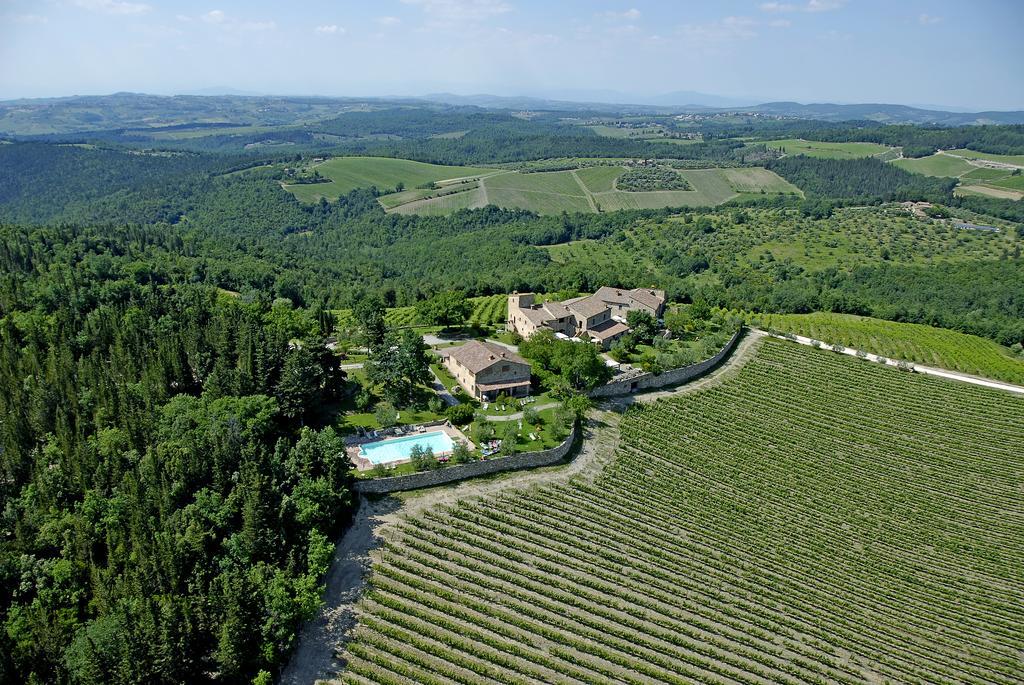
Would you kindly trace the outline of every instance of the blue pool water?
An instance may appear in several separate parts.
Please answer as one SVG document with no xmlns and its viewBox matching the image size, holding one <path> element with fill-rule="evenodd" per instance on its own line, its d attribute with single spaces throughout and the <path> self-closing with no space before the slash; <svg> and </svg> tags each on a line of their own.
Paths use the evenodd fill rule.
<svg viewBox="0 0 1024 685">
<path fill-rule="evenodd" d="M 368 443 L 361 446 L 360 450 L 361 456 L 367 459 L 373 464 L 385 464 L 402 460 L 407 460 L 414 445 L 419 444 L 425 449 L 429 446 L 436 455 L 453 451 L 454 444 L 450 437 L 443 431 L 437 431 L 390 440 Z"/>
</svg>

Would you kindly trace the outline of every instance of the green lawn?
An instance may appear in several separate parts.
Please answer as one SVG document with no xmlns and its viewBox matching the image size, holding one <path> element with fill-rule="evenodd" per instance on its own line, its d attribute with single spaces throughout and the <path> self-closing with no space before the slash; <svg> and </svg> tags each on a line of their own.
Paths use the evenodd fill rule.
<svg viewBox="0 0 1024 685">
<path fill-rule="evenodd" d="M 965 160 L 947 155 L 938 153 L 927 157 L 919 158 L 905 158 L 896 160 L 892 163 L 908 171 L 929 176 L 944 177 L 958 177 L 971 171 L 975 168 Z"/>
<path fill-rule="evenodd" d="M 771 148 L 781 149 L 788 155 L 805 155 L 815 157 L 841 159 L 868 157 L 879 155 L 888 151 L 888 147 L 880 144 L 864 142 L 829 142 L 809 141 L 798 139 L 775 139 L 777 140 L 757 141 L 750 143 L 751 146 L 765 145 Z"/>
<path fill-rule="evenodd" d="M 336 157 L 317 165 L 315 169 L 323 176 L 332 180 L 328 183 L 301 185 L 285 185 L 285 189 L 292 193 L 301 201 L 314 202 L 323 197 L 332 200 L 357 188 L 375 186 L 380 189 L 394 189 L 399 182 L 410 188 L 430 182 L 440 182 L 459 178 L 476 177 L 500 172 L 500 170 L 487 168 L 436 165 L 411 160 L 376 157 Z"/>
<path fill-rule="evenodd" d="M 949 330 L 917 324 L 894 322 L 860 316 L 826 313 L 806 314 L 756 314 L 751 317 L 762 327 L 802 335 L 829 343 L 835 343 L 895 359 L 899 359 L 1013 383 L 1024 383 L 1024 359 L 990 340 Z"/>
</svg>

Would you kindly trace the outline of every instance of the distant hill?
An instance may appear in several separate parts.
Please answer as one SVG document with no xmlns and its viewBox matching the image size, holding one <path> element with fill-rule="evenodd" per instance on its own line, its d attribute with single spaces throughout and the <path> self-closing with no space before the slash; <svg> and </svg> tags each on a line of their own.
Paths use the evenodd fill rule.
<svg viewBox="0 0 1024 685">
<path fill-rule="evenodd" d="M 932 110 L 896 104 L 802 104 L 794 102 L 774 102 L 756 105 L 745 110 L 798 118 L 833 121 L 868 120 L 889 124 L 930 124 L 948 126 L 972 125 L 1017 124 L 1024 123 L 1024 111 L 955 112 L 944 110 Z"/>
<path fill-rule="evenodd" d="M 23 136 L 78 133 L 103 130 L 144 129 L 190 125 L 222 126 L 229 125 L 272 127 L 299 126 L 335 117 L 345 112 L 396 106 L 469 106 L 491 109 L 549 111 L 554 112 L 661 115 L 680 113 L 709 113 L 754 112 L 782 117 L 831 121 L 869 120 L 889 124 L 927 124 L 949 126 L 984 124 L 1024 124 L 1024 111 L 968 113 L 934 110 L 891 104 L 802 104 L 794 102 L 772 102 L 747 106 L 732 105 L 715 107 L 686 100 L 699 99 L 706 103 L 716 102 L 716 97 L 687 90 L 651 97 L 647 103 L 585 102 L 522 96 L 432 94 L 420 97 L 363 98 L 306 96 L 194 95 L 163 96 L 137 93 L 0 101 L 0 135 Z M 592 94 L 614 96 L 614 92 L 596 92 Z"/>
</svg>

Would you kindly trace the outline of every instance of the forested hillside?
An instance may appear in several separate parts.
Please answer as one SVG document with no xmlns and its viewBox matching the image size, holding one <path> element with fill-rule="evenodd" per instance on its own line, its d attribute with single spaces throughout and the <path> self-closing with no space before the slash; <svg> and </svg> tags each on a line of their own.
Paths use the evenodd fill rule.
<svg viewBox="0 0 1024 685">
<path fill-rule="evenodd" d="M 70 229 L 27 230 L 0 228 L 0 416 L 0 489 L 5 533 L 0 558 L 0 680 L 7 682 L 200 682 L 216 674 L 228 681 L 248 681 L 262 669 L 273 669 L 292 644 L 298 624 L 319 606 L 320 582 L 352 503 L 348 488 L 348 464 L 333 429 L 315 430 L 317 408 L 343 391 L 344 377 L 321 341 L 332 319 L 264 298 L 229 298 L 208 285 L 191 285 L 147 262 L 153 236 L 131 230 L 107 236 Z"/>
</svg>

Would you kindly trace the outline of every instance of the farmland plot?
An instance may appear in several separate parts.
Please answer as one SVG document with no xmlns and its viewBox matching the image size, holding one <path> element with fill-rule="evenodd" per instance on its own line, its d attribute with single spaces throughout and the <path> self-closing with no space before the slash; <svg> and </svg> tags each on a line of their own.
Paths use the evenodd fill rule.
<svg viewBox="0 0 1024 685">
<path fill-rule="evenodd" d="M 1024 506 L 1019 495 L 1024 482 L 1024 399 L 982 388 L 912 374 L 780 341 L 767 341 L 735 377 L 707 389 L 631 411 L 620 421 L 622 439 L 614 461 L 592 481 L 583 478 L 430 509 L 391 526 L 372 570 L 371 589 L 361 602 L 359 626 L 346 650 L 346 683 L 611 682 L 640 683 L 1020 683 L 1024 612 Z"/>
</svg>

